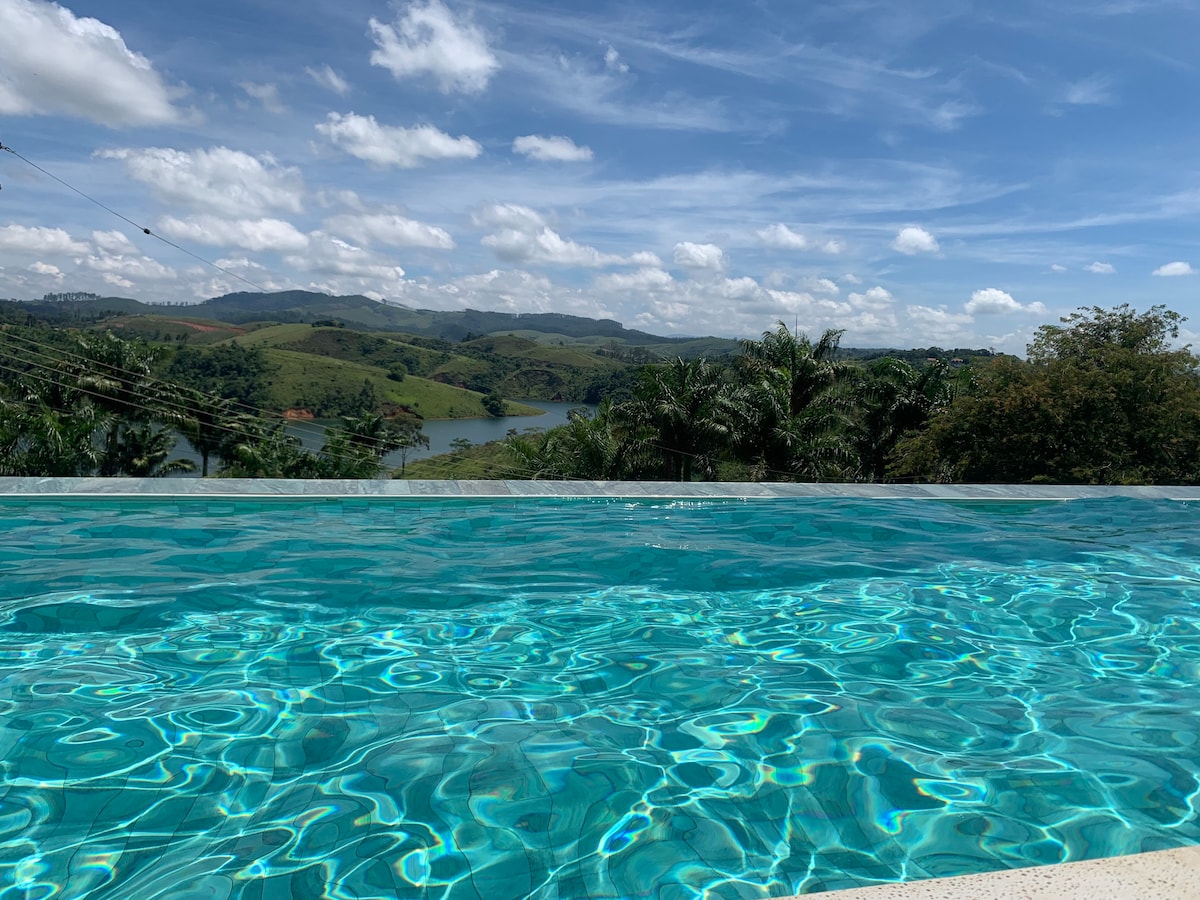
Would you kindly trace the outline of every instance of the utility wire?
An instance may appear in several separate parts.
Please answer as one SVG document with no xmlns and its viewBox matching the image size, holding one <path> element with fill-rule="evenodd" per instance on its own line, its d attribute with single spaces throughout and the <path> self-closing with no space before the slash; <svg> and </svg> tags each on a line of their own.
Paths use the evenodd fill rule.
<svg viewBox="0 0 1200 900">
<path fill-rule="evenodd" d="M 152 237 L 201 263 L 242 282 L 264 293 L 271 293 L 270 289 L 208 259 L 199 255 L 142 225 L 51 172 L 24 156 L 10 146 L 0 143 L 0 150 L 8 153 L 85 199 L 137 229 L 147 236 Z"/>
<path fill-rule="evenodd" d="M 13 367 L 0 362 L 0 370 L 75 392 L 97 399 L 108 399 L 108 395 L 63 379 L 63 374 L 55 364 L 73 362 L 107 370 L 103 373 L 134 383 L 123 387 L 124 393 L 135 401 L 131 405 L 148 414 L 164 410 L 184 418 L 193 414 L 194 410 L 181 400 L 177 402 L 175 398 L 154 396 L 132 386 L 147 376 L 39 342 L 10 330 L 0 337 L 0 347 L 6 340 L 14 338 L 41 349 L 20 346 L 12 347 L 39 359 L 11 355 L 10 360 L 32 367 L 33 371 Z M 329 440 L 326 429 L 239 402 L 228 401 L 234 411 L 240 410 L 263 420 L 287 424 L 294 434 L 298 432 L 316 439 Z M 211 426 L 213 430 L 234 437 L 246 436 L 244 431 L 215 421 Z M 453 471 L 455 464 L 451 462 L 434 462 L 432 457 L 424 457 L 419 460 L 423 465 L 444 471 Z M 503 474 L 528 478 L 528 470 L 513 466 L 492 466 Z M 155 379 L 155 383 L 184 394 L 194 391 L 164 379 Z M 29 409 L 37 409 L 39 404 L 10 397 L 9 402 L 15 402 Z M 353 458 L 322 450 L 330 458 L 349 460 Z M 352 436 L 366 437 L 352 432 Z"/>
</svg>

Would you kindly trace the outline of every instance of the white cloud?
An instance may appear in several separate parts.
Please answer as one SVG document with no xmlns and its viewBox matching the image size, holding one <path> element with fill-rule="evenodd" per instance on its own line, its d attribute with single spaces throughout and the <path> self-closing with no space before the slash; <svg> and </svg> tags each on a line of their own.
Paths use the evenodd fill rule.
<svg viewBox="0 0 1200 900">
<path fill-rule="evenodd" d="M 850 293 L 847 299 L 854 308 L 878 311 L 883 311 L 891 308 L 895 298 L 889 291 L 880 286 L 875 286 L 862 293 Z"/>
<path fill-rule="evenodd" d="M 849 284 L 858 285 L 862 283 L 862 279 L 853 273 L 846 273 L 838 280 Z"/>
<path fill-rule="evenodd" d="M 756 235 L 763 244 L 769 247 L 783 249 L 804 250 L 809 248 L 809 240 L 805 235 L 792 231 L 786 224 L 777 223 L 757 231 Z"/>
<path fill-rule="evenodd" d="M 320 67 L 306 67 L 305 72 L 319 85 L 340 96 L 344 96 L 350 91 L 350 84 L 327 63 Z"/>
<path fill-rule="evenodd" d="M 1068 271 L 1067 267 L 1057 263 L 1051 265 L 1050 268 L 1051 271 L 1057 273 L 1064 273 Z"/>
<path fill-rule="evenodd" d="M 233 217 L 256 217 L 270 211 L 301 212 L 304 188 L 298 168 L 280 166 L 270 155 L 257 157 L 222 146 L 187 151 L 165 148 L 100 150 L 96 156 L 124 161 L 129 176 L 151 187 L 157 197 L 168 204 L 180 204 L 204 212 Z"/>
<path fill-rule="evenodd" d="M 29 270 L 40 275 L 52 277 L 57 281 L 61 282 L 64 278 L 64 273 L 56 266 L 38 261 L 29 266 Z"/>
<path fill-rule="evenodd" d="M 44 0 L 2 0 L 0 8 L 0 115 L 71 115 L 111 127 L 171 123 L 181 118 L 171 102 L 170 92 L 147 58 L 130 50 L 117 30 L 94 18 L 77 18 L 69 9 Z"/>
<path fill-rule="evenodd" d="M 462 91 L 472 93 L 482 91 L 499 65 L 482 29 L 470 21 L 457 19 L 440 0 L 410 3 L 401 18 L 392 26 L 372 18 L 369 23 L 372 37 L 378 48 L 370 55 L 370 64 L 386 68 L 396 79 L 427 74 L 435 77 L 442 92 Z"/>
<path fill-rule="evenodd" d="M 1185 276 L 1197 274 L 1197 270 L 1192 267 L 1189 262 L 1183 261 L 1174 261 L 1161 266 L 1152 273 L 1154 276 L 1165 277 L 1170 277 Z"/>
<path fill-rule="evenodd" d="M 513 143 L 513 152 L 540 161 L 552 161 L 567 162 L 588 161 L 593 158 L 593 151 L 589 147 L 576 145 L 570 138 L 559 136 L 548 136 L 529 135 L 516 138 Z"/>
<path fill-rule="evenodd" d="M 118 231 L 97 231 L 92 231 L 92 242 L 103 252 L 120 255 L 136 252 L 136 248 L 126 235 Z"/>
<path fill-rule="evenodd" d="M 0 228 L 0 249 L 21 252 L 30 252 L 42 255 L 67 254 L 81 254 L 89 251 L 89 245 L 75 240 L 64 229 L 33 226 L 8 225 Z"/>
<path fill-rule="evenodd" d="M 286 108 L 282 102 L 277 85 L 272 83 L 239 82 L 238 86 L 250 97 L 259 102 L 265 111 L 274 114 L 281 114 L 286 112 Z"/>
<path fill-rule="evenodd" d="M 294 251 L 304 249 L 308 244 L 308 238 L 288 222 L 274 218 L 244 219 L 225 219 L 211 215 L 203 214 L 182 219 L 168 216 L 159 221 L 157 227 L 162 233 L 176 240 L 185 240 L 210 246 L 237 247 L 252 251 Z"/>
<path fill-rule="evenodd" d="M 1097 262 L 1092 263 L 1085 267 L 1086 271 L 1096 274 L 1106 275 L 1115 274 L 1116 270 L 1112 264 L 1104 262 Z"/>
<path fill-rule="evenodd" d="M 714 244 L 698 244 L 690 242 L 680 242 L 675 245 L 673 255 L 674 262 L 678 265 L 691 269 L 718 271 L 724 268 L 725 264 L 724 252 L 720 247 Z"/>
<path fill-rule="evenodd" d="M 597 286 L 603 289 L 624 292 L 649 293 L 666 290 L 675 283 L 671 275 L 662 269 L 649 267 L 629 273 L 610 273 L 599 276 L 596 280 Z"/>
<path fill-rule="evenodd" d="M 820 278 L 812 283 L 813 290 L 822 293 L 837 295 L 840 293 L 840 289 L 836 283 L 827 278 Z"/>
<path fill-rule="evenodd" d="M 491 249 L 501 259 L 514 262 L 538 262 L 570 266 L 597 267 L 613 265 L 659 266 L 662 262 L 652 253 L 636 253 L 628 257 L 604 253 L 594 247 L 577 243 L 562 236 L 547 226 L 531 230 L 521 230 L 514 228 L 507 228 L 483 238 L 482 244 Z"/>
<path fill-rule="evenodd" d="M 448 250 L 456 246 L 450 234 L 442 228 L 425 224 L 396 214 L 375 213 L 336 216 L 325 222 L 325 230 L 365 244 L 381 244 L 399 247 L 415 247 Z"/>
<path fill-rule="evenodd" d="M 105 280 L 124 287 L 132 287 L 125 279 L 137 279 L 145 281 L 164 280 L 175 280 L 179 275 L 174 269 L 146 256 L 135 255 L 131 256 L 123 255 L 102 254 L 89 256 L 84 262 L 88 269 L 121 278 L 120 283 L 106 276 Z"/>
<path fill-rule="evenodd" d="M 915 255 L 921 253 L 935 253 L 939 251 L 939 244 L 933 235 L 922 227 L 916 226 L 908 226 L 901 229 L 891 245 L 894 250 L 906 255 Z"/>
<path fill-rule="evenodd" d="M 312 232 L 305 255 L 290 255 L 285 257 L 286 263 L 302 271 L 326 275 L 343 276 L 353 279 L 341 289 L 363 290 L 382 287 L 391 292 L 403 290 L 404 269 L 359 247 L 321 232 Z"/>
<path fill-rule="evenodd" d="M 623 75 L 629 73 L 629 66 L 621 60 L 619 52 L 610 44 L 607 48 L 605 55 L 605 66 L 608 71 Z"/>
<path fill-rule="evenodd" d="M 547 223 L 544 217 L 535 210 L 516 204 L 492 204 L 472 213 L 472 223 L 478 227 L 489 227 L 508 228 L 527 231 L 544 227 Z"/>
<path fill-rule="evenodd" d="M 829 239 L 822 244 L 820 248 L 821 252 L 831 255 L 837 255 L 843 253 L 846 248 L 845 243 L 838 239 Z"/>
<path fill-rule="evenodd" d="M 973 291 L 970 301 L 965 304 L 965 311 L 972 315 L 993 315 L 1022 312 L 1033 313 L 1046 313 L 1046 307 L 1040 301 L 1022 305 L 1010 294 L 1002 290 L 994 288 Z"/>
<path fill-rule="evenodd" d="M 482 146 L 467 136 L 455 138 L 430 125 L 422 125 L 411 128 L 380 125 L 372 115 L 362 116 L 352 113 L 345 115 L 330 112 L 327 122 L 318 124 L 315 130 L 327 136 L 334 145 L 351 155 L 380 167 L 393 166 L 404 168 L 414 168 L 429 160 L 462 159 L 474 159 L 482 153 Z"/>
<path fill-rule="evenodd" d="M 1096 74 L 1087 78 L 1068 84 L 1063 91 L 1061 100 L 1065 103 L 1072 105 L 1108 105 L 1115 101 L 1111 90 L 1112 82 L 1111 78 L 1100 74 Z"/>
</svg>

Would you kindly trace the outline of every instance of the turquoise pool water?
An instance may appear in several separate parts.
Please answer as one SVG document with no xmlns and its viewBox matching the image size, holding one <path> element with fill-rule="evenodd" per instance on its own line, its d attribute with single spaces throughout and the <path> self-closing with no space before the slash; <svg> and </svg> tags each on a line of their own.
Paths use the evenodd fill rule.
<svg viewBox="0 0 1200 900">
<path fill-rule="evenodd" d="M 539 898 L 756 898 L 1168 848 L 1200 841 L 1200 528 L 1194 503 L 1119 500 L 1016 504 L 919 501 L 319 500 L 3 500 L 0 515 L 0 899 L 87 898 L 289 900 L 293 898 Z"/>
</svg>

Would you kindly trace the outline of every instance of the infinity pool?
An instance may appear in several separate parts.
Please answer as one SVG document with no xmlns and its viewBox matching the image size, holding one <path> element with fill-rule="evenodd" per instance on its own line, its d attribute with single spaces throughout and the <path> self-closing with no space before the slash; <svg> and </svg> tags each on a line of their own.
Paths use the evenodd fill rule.
<svg viewBox="0 0 1200 900">
<path fill-rule="evenodd" d="M 556 900 L 758 898 L 1170 848 L 1200 842 L 1200 532 L 1195 503 L 1104 500 L 1022 504 L 839 500 L 722 501 L 331 499 L 212 500 L 0 499 L 0 900 L 63 898 Z"/>
</svg>

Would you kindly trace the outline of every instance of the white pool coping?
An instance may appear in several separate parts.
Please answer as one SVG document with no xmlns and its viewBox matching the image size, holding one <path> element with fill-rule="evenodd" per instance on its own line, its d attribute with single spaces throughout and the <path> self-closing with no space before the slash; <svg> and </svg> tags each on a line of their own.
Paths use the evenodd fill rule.
<svg viewBox="0 0 1200 900">
<path fill-rule="evenodd" d="M 1123 497 L 1150 500 L 1200 500 L 1200 486 L 1092 486 L 1070 485 L 894 485 L 857 483 L 801 484 L 797 483 L 536 481 L 430 480 L 320 480 L 252 479 L 24 478 L 0 477 L 1 495 L 249 497 L 576 497 L 682 499 L 832 498 L 886 500 L 910 499 L 1004 501 L 1058 501 Z"/>
<path fill-rule="evenodd" d="M 337 480 L 68 478 L 5 478 L 0 478 L 0 497 L 84 497 L 361 498 L 524 498 L 705 499 L 820 499 L 983 501 L 1063 501 L 1121 498 L 1181 501 L 1200 501 L 1200 486 L 952 485 L 811 484 L 792 483 L 528 481 Z M 827 892 L 817 895 L 832 900 L 985 900 L 1002 897 L 1017 900 L 1061 900 L 1066 897 L 1102 900 L 1200 900 L 1200 846 L 1104 859 Z"/>
</svg>

